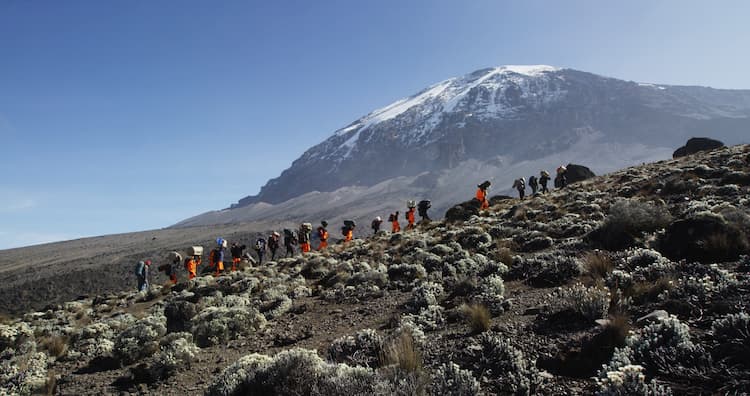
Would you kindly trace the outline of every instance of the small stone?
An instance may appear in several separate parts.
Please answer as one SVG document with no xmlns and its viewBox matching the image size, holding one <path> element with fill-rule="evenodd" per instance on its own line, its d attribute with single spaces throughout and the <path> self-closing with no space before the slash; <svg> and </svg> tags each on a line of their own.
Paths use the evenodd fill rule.
<svg viewBox="0 0 750 396">
<path fill-rule="evenodd" d="M 648 314 L 637 319 L 636 323 L 649 322 L 657 321 L 657 320 L 668 317 L 669 315 L 668 311 L 662 310 L 656 310 Z"/>
</svg>

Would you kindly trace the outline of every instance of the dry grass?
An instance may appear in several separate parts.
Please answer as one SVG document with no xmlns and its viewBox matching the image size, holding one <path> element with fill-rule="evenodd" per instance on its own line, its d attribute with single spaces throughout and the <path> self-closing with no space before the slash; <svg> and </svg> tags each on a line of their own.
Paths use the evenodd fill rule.
<svg viewBox="0 0 750 396">
<path fill-rule="evenodd" d="M 498 249 L 496 256 L 497 260 L 509 267 L 512 265 L 513 261 L 513 253 L 511 249 L 507 247 L 503 247 Z"/>
<path fill-rule="evenodd" d="M 630 321 L 628 316 L 624 314 L 615 314 L 610 317 L 606 326 L 605 325 L 605 330 L 610 334 L 612 338 L 615 342 L 615 345 L 620 346 L 624 345 L 625 339 L 628 335 L 631 329 Z"/>
<path fill-rule="evenodd" d="M 408 372 L 421 372 L 423 363 L 421 354 L 415 345 L 412 335 L 407 332 L 403 332 L 400 336 L 384 347 L 380 354 L 380 358 L 381 366 L 393 366 Z"/>
<path fill-rule="evenodd" d="M 595 283 L 606 278 L 608 275 L 614 269 L 614 265 L 609 256 L 601 252 L 589 252 L 584 255 L 583 260 L 586 275 L 588 275 Z"/>
<path fill-rule="evenodd" d="M 634 303 L 639 304 L 655 301 L 658 295 L 665 291 L 671 290 L 674 286 L 673 278 L 668 277 L 664 277 L 654 281 L 640 282 L 634 284 L 626 290 L 624 292 L 627 297 L 632 297 Z"/>
<path fill-rule="evenodd" d="M 51 396 L 55 394 L 57 383 L 57 377 L 53 371 L 49 371 L 47 374 L 47 379 L 46 379 L 44 387 L 40 390 L 40 394 L 46 395 L 47 396 Z"/>
<path fill-rule="evenodd" d="M 61 336 L 52 336 L 41 339 L 40 346 L 50 354 L 48 355 L 58 358 L 65 355 L 68 350 L 68 338 Z"/>
<path fill-rule="evenodd" d="M 490 330 L 491 324 L 491 315 L 488 309 L 483 304 L 475 304 L 467 305 L 465 304 L 461 306 L 461 310 L 464 314 L 473 334 L 478 334 Z"/>
</svg>

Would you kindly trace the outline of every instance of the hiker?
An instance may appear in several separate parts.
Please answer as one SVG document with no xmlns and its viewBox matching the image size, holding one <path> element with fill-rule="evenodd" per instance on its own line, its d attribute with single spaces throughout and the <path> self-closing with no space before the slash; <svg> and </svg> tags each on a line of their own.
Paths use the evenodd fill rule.
<svg viewBox="0 0 750 396">
<path fill-rule="evenodd" d="M 516 188 L 518 191 L 520 199 L 523 199 L 525 194 L 525 180 L 522 176 L 521 178 L 515 180 L 512 188 Z"/>
<path fill-rule="evenodd" d="M 151 264 L 151 260 L 147 260 L 143 261 L 139 261 L 136 265 L 135 270 L 135 274 L 137 278 L 138 282 L 138 290 L 139 292 L 143 291 L 148 290 L 149 286 L 148 279 L 148 270 Z"/>
<path fill-rule="evenodd" d="M 256 240 L 254 248 L 258 257 L 258 265 L 261 265 L 263 260 L 264 255 L 266 250 L 266 242 L 265 238 L 261 237 L 260 237 Z"/>
<path fill-rule="evenodd" d="M 566 186 L 567 184 L 567 176 L 566 178 L 567 169 L 563 166 L 562 165 L 557 168 L 557 174 L 554 180 L 554 186 L 557 188 L 562 188 Z"/>
<path fill-rule="evenodd" d="M 321 226 L 317 228 L 317 232 L 320 243 L 317 249 L 319 251 L 325 249 L 328 245 L 327 241 L 329 237 L 329 234 L 326 228 L 329 224 L 325 221 L 321 221 Z"/>
<path fill-rule="evenodd" d="M 191 247 L 188 252 L 188 255 L 185 259 L 184 265 L 186 270 L 188 273 L 188 279 L 194 279 L 197 275 L 197 268 L 201 263 L 202 247 L 199 251 L 196 247 Z"/>
<path fill-rule="evenodd" d="M 392 233 L 395 233 L 400 232 L 400 225 L 398 219 L 399 212 L 397 210 L 396 212 L 391 214 L 388 219 L 392 224 Z"/>
<path fill-rule="evenodd" d="M 532 175 L 533 176 L 530 176 L 528 184 L 529 184 L 529 186 L 532 190 L 532 196 L 535 196 L 537 193 L 538 186 L 538 182 L 536 176 Z"/>
<path fill-rule="evenodd" d="M 167 258 L 168 262 L 158 268 L 160 271 L 164 271 L 167 276 L 169 277 L 172 284 L 177 284 L 177 271 L 178 267 L 182 260 L 182 256 L 177 252 L 174 251 L 169 253 Z"/>
<path fill-rule="evenodd" d="M 285 257 L 290 257 L 294 256 L 294 246 L 297 242 L 297 240 L 294 235 L 292 231 L 288 229 L 284 229 L 284 244 L 286 248 L 286 253 Z"/>
<path fill-rule="evenodd" d="M 237 245 L 236 243 L 232 243 L 230 250 L 232 257 L 232 272 L 236 271 L 239 264 L 242 260 L 243 252 L 246 248 L 246 245 Z"/>
<path fill-rule="evenodd" d="M 280 235 L 279 233 L 274 231 L 271 235 L 269 235 L 267 242 L 268 249 L 270 250 L 272 255 L 271 260 L 275 260 L 275 256 L 276 252 L 279 247 L 279 241 Z"/>
<path fill-rule="evenodd" d="M 302 223 L 299 228 L 297 238 L 300 245 L 301 252 L 304 253 L 310 252 L 311 248 L 310 243 L 310 233 L 312 230 L 312 225 L 309 223 Z"/>
<path fill-rule="evenodd" d="M 353 238 L 353 231 L 356 226 L 356 223 L 352 220 L 346 220 L 344 221 L 344 225 L 342 228 L 342 233 L 344 237 L 345 237 L 344 242 L 348 242 L 352 240 Z"/>
<path fill-rule="evenodd" d="M 487 191 L 491 185 L 491 181 L 485 181 L 476 187 L 478 187 L 476 194 L 476 198 L 481 204 L 480 209 L 485 209 L 489 208 L 489 203 L 487 197 Z"/>
<path fill-rule="evenodd" d="M 408 224 L 407 226 L 407 230 L 411 230 L 414 229 L 415 215 L 416 202 L 412 200 L 411 200 L 407 202 L 407 207 L 408 211 L 406 212 L 406 216 Z"/>
<path fill-rule="evenodd" d="M 379 216 L 378 216 L 372 221 L 371 226 L 374 235 L 378 233 L 380 230 L 381 225 L 383 221 L 381 217 Z"/>
<path fill-rule="evenodd" d="M 214 276 L 218 277 L 224 269 L 223 260 L 224 262 L 224 250 L 227 245 L 227 241 L 221 238 L 218 238 L 217 241 L 218 246 L 211 251 L 209 257 L 209 268 L 215 269 Z"/>
<path fill-rule="evenodd" d="M 541 193 L 547 193 L 549 192 L 547 186 L 548 181 L 550 180 L 550 176 L 548 172 L 546 170 L 542 170 L 541 169 L 540 174 L 539 182 L 541 186 Z"/>
<path fill-rule="evenodd" d="M 422 220 L 420 221 L 430 221 L 430 219 L 427 213 L 427 211 L 431 206 L 431 201 L 427 200 L 424 200 L 420 201 L 417 208 L 419 216 L 420 216 Z"/>
</svg>

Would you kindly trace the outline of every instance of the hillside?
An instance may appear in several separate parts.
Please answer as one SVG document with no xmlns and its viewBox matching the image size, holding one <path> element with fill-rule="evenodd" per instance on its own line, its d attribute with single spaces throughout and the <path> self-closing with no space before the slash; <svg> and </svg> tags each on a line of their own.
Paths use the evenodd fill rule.
<svg viewBox="0 0 750 396">
<path fill-rule="evenodd" d="M 669 158 L 674 148 L 692 136 L 710 135 L 728 144 L 748 143 L 746 133 L 750 126 L 750 91 L 640 83 L 625 81 L 576 70 L 537 65 L 533 66 L 503 66 L 484 69 L 436 83 L 415 94 L 372 112 L 334 132 L 322 142 L 311 147 L 277 177 L 269 180 L 257 195 L 242 198 L 228 209 L 204 213 L 177 223 L 177 227 L 232 223 L 282 217 L 297 222 L 332 218 L 371 217 L 401 209 L 407 199 L 431 199 L 440 213 L 473 188 L 475 179 L 491 180 L 499 193 L 507 193 L 514 179 L 571 162 L 585 165 L 599 175 L 629 166 Z M 381 203 L 372 208 L 371 201 Z"/>
<path fill-rule="evenodd" d="M 0 328 L 2 349 L 0 385 L 7 393 L 27 393 L 47 387 L 62 395 L 133 393 L 168 395 L 299 394 L 342 395 L 387 394 L 657 394 L 738 393 L 750 388 L 749 340 L 750 318 L 747 313 L 750 221 L 750 146 L 744 145 L 628 168 L 521 201 L 517 199 L 496 200 L 489 210 L 456 222 L 435 221 L 393 236 L 387 232 L 335 246 L 324 252 L 284 259 L 214 278 L 208 275 L 170 287 L 157 285 L 144 293 L 122 292 L 81 299 L 9 319 Z"/>
</svg>

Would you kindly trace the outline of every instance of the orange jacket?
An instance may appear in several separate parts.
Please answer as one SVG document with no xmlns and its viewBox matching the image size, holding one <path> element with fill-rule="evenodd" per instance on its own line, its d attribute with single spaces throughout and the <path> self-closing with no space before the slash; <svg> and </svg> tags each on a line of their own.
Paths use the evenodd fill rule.
<svg viewBox="0 0 750 396">
<path fill-rule="evenodd" d="M 479 187 L 476 193 L 476 197 L 480 202 L 484 202 L 486 198 L 486 193 L 480 188 Z"/>
<path fill-rule="evenodd" d="M 348 230 L 345 236 L 345 241 L 351 241 L 353 238 L 353 232 L 350 228 L 350 230 Z"/>
</svg>

